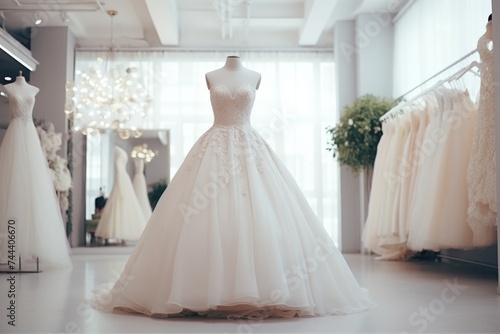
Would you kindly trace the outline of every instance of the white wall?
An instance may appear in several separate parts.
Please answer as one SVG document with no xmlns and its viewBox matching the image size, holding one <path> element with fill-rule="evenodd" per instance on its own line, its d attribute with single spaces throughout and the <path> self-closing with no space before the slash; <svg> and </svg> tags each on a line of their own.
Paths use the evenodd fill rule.
<svg viewBox="0 0 500 334">
<path fill-rule="evenodd" d="M 37 27 L 32 30 L 31 50 L 33 55 L 40 63 L 35 72 L 31 73 L 30 83 L 40 88 L 34 108 L 34 117 L 47 120 L 53 123 L 56 131 L 69 136 L 67 126 L 67 118 L 63 111 L 66 98 L 65 89 L 66 82 L 73 77 L 75 38 L 67 27 Z M 72 224 L 72 231 L 70 242 L 71 246 L 83 245 L 85 213 L 84 209 L 85 169 L 85 139 L 79 134 L 73 134 L 73 187 L 72 191 L 73 197 L 71 202 L 73 207 Z M 66 158 L 66 148 L 65 144 L 59 154 Z"/>
</svg>

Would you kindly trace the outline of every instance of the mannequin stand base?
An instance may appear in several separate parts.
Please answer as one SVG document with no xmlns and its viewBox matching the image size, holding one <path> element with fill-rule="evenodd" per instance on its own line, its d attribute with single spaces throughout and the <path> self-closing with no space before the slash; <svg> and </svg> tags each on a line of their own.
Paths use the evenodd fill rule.
<svg viewBox="0 0 500 334">
<path fill-rule="evenodd" d="M 0 263 L 0 274 L 3 273 L 38 273 L 42 272 L 40 269 L 39 263 L 39 259 L 37 256 L 36 261 L 37 262 L 29 262 L 23 266 L 23 262 L 19 256 L 18 265 L 13 261 L 9 261 L 6 263 Z"/>
</svg>

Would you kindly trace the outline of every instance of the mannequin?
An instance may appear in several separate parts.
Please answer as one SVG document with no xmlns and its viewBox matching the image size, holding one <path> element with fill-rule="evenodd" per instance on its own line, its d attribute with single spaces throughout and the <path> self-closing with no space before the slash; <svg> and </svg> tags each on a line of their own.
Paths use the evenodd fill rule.
<svg viewBox="0 0 500 334">
<path fill-rule="evenodd" d="M 106 245 L 109 239 L 119 239 L 123 245 L 127 241 L 134 241 L 139 239 L 141 235 L 147 220 L 145 216 L 135 193 L 132 182 L 126 170 L 126 166 L 128 158 L 127 153 L 121 148 L 117 146 L 114 148 L 115 166 L 115 171 L 113 187 L 102 212 L 100 220 L 95 233 L 95 236 L 105 239 Z"/>
<path fill-rule="evenodd" d="M 27 83 L 23 75 L 22 76 L 22 71 L 19 71 L 19 74 L 14 82 L 3 86 L 4 87 L 8 95 L 14 95 L 19 98 L 22 99 L 36 96 L 39 92 L 39 88 L 31 85 Z"/>
<path fill-rule="evenodd" d="M 5 259 L 6 255 L 11 256 L 6 237 L 15 230 L 15 260 L 22 258 L 24 265 L 39 259 L 41 269 L 66 268 L 71 267 L 70 252 L 64 224 L 49 168 L 41 146 L 39 137 L 33 123 L 32 113 L 35 102 L 35 97 L 40 90 L 36 87 L 28 84 L 20 71 L 15 81 L 4 86 L 12 114 L 12 118 L 0 147 L 0 214 L 0 258 Z"/>
<path fill-rule="evenodd" d="M 228 90 L 233 91 L 244 85 L 250 85 L 257 90 L 259 87 L 261 80 L 261 74 L 255 71 L 247 69 L 243 65 L 240 56 L 227 56 L 225 64 L 222 68 L 206 73 L 205 78 L 206 78 L 207 86 L 209 90 L 216 85 L 224 85 Z"/>
<path fill-rule="evenodd" d="M 101 290 L 89 301 L 93 307 L 107 312 L 122 311 L 157 317 L 200 316 L 235 319 L 250 319 L 341 314 L 364 311 L 376 307 L 366 290 L 360 287 L 339 251 L 308 204 L 305 197 L 284 165 L 250 123 L 250 116 L 261 77 L 259 73 L 243 67 L 238 56 L 229 56 L 224 66 L 205 75 L 214 116 L 214 123 L 195 143 L 159 200 L 138 242 L 128 260 L 121 277 L 110 291 Z M 290 271 L 312 259 L 316 262 L 314 270 L 300 268 L 305 274 L 301 280 Z M 316 261 L 320 253 L 322 260 Z"/>
</svg>

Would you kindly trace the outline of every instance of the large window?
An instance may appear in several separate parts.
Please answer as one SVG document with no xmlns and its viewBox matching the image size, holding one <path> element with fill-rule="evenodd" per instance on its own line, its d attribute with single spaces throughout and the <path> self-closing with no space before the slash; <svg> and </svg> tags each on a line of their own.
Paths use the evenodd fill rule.
<svg viewBox="0 0 500 334">
<path fill-rule="evenodd" d="M 337 243 L 338 213 L 337 184 L 337 163 L 325 149 L 326 143 L 325 127 L 336 121 L 335 72 L 332 53 L 324 52 L 303 52 L 299 53 L 287 52 L 119 52 L 116 56 L 117 62 L 126 62 L 139 67 L 142 77 L 153 90 L 154 103 L 152 115 L 145 124 L 146 129 L 170 129 L 171 149 L 171 175 L 174 175 L 195 141 L 210 127 L 213 121 L 208 90 L 205 79 L 205 73 L 223 66 L 227 55 L 239 55 L 246 67 L 258 71 L 263 75 L 254 106 L 252 117 L 252 124 L 271 146 L 286 165 L 303 191 L 310 205 L 320 218 L 331 237 Z M 76 68 L 83 70 L 93 63 L 97 56 L 103 57 L 104 53 L 88 52 L 77 52 Z M 99 159 L 93 156 L 88 159 Z"/>
<path fill-rule="evenodd" d="M 416 0 L 409 8 L 395 23 L 394 68 L 394 96 L 399 97 L 470 52 L 476 48 L 477 40 L 484 32 L 488 17 L 491 12 L 491 0 Z M 477 58 L 476 54 L 450 70 L 455 70 Z M 436 82 L 430 81 L 428 86 L 422 86 L 421 90 Z"/>
</svg>

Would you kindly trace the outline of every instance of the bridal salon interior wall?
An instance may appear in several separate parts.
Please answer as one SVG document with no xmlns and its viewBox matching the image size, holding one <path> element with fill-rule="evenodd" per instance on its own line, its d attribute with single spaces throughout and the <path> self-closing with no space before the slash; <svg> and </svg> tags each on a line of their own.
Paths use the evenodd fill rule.
<svg viewBox="0 0 500 334">
<path fill-rule="evenodd" d="M 340 21 L 335 24 L 334 31 L 334 53 L 336 68 L 337 96 L 338 110 L 342 111 L 345 106 L 350 104 L 358 97 L 368 93 L 380 96 L 390 97 L 392 93 L 392 65 L 393 43 L 393 30 L 391 22 L 391 15 L 370 13 L 371 14 L 359 14 L 354 20 Z M 341 196 L 339 246 L 343 253 L 357 253 L 361 251 L 361 236 L 362 226 L 366 218 L 368 200 L 364 185 L 364 180 L 358 174 L 353 174 L 349 168 L 342 167 L 340 174 L 340 190 Z"/>
<path fill-rule="evenodd" d="M 40 63 L 37 67 L 36 71 L 32 73 L 30 83 L 40 88 L 40 92 L 37 96 L 37 100 L 34 109 L 34 117 L 45 119 L 53 123 L 57 132 L 67 134 L 67 119 L 64 113 L 65 95 L 65 86 L 67 81 L 73 79 L 75 36 L 70 32 L 68 27 L 36 27 L 32 32 L 31 50 L 33 55 Z M 85 211 L 84 202 L 85 141 L 81 134 L 73 134 L 73 200 L 72 231 L 70 242 L 72 246 L 83 245 Z M 66 157 L 66 144 L 59 155 Z"/>
</svg>

